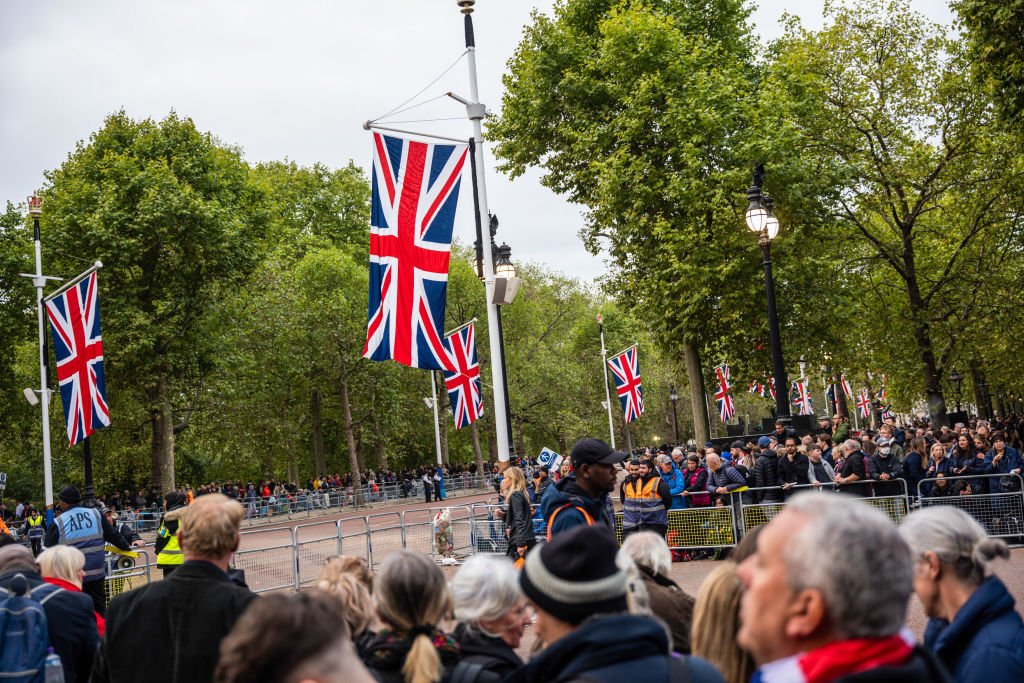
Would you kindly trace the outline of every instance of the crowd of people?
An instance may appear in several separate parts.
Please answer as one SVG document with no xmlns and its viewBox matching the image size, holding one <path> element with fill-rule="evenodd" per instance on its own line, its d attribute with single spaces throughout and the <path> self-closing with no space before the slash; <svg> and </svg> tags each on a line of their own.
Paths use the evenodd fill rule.
<svg viewBox="0 0 1024 683">
<path fill-rule="evenodd" d="M 1009 557 L 1008 547 L 960 508 L 922 505 L 897 526 L 883 511 L 856 501 L 859 495 L 906 495 L 884 485 L 907 480 L 916 456 L 926 465 L 931 449 L 941 446 L 951 477 L 968 476 L 969 496 L 982 492 L 972 478 L 994 473 L 1010 479 L 1020 464 L 1015 425 L 977 423 L 946 429 L 885 426 L 832 444 L 833 424 L 802 438 L 786 431 L 725 449 L 651 448 L 626 455 L 597 439 L 583 439 L 557 468 L 521 461 L 497 474 L 494 483 L 503 496 L 509 555 L 474 555 L 449 578 L 427 555 L 404 551 L 389 554 L 376 572 L 359 557 L 330 557 L 313 587 L 296 594 L 254 595 L 231 564 L 246 513 L 240 500 L 212 490 L 190 497 L 179 491 L 167 492 L 157 542 L 164 578 L 118 596 L 107 607 L 96 562 L 104 543 L 129 544 L 107 515 L 85 506 L 73 485 L 61 490 L 61 513 L 46 531 L 41 554 L 0 537 L 0 630 L 16 628 L 30 611 L 14 601 L 27 601 L 45 625 L 45 643 L 60 659 L 65 681 L 312 681 L 395 681 L 400 683 L 694 681 L 739 683 L 789 681 L 1024 681 L 1024 626 L 1008 589 L 991 569 L 995 559 Z M 673 552 L 666 541 L 667 512 L 690 507 L 727 506 L 742 498 L 787 502 L 777 515 L 747 535 L 691 596 L 672 577 Z M 0 662 L 43 667 L 38 643 L 30 638 L 4 638 Z M 915 592 L 930 620 L 921 644 L 906 630 L 907 604 Z M 937 488 L 943 478 L 921 466 L 922 478 Z M 621 530 L 616 528 L 614 493 L 622 504 Z M 540 539 L 532 522 L 539 516 L 546 524 Z M 836 486 L 855 495 L 821 495 Z"/>
</svg>

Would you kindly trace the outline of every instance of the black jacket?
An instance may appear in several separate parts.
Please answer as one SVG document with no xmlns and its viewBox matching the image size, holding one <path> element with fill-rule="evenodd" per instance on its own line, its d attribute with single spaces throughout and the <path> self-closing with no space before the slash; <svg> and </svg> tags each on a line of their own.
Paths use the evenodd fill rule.
<svg viewBox="0 0 1024 683">
<path fill-rule="evenodd" d="M 586 524 L 586 518 L 575 508 L 580 507 L 589 514 L 596 524 L 606 528 L 611 538 L 615 538 L 614 507 L 607 493 L 596 499 L 592 498 L 578 486 L 574 475 L 569 475 L 547 488 L 540 504 L 544 521 L 552 535 L 574 527 Z M 551 517 L 558 511 L 555 523 L 551 524 Z"/>
<path fill-rule="evenodd" d="M 779 480 L 781 484 L 788 484 L 805 485 L 810 483 L 808 473 L 809 460 L 806 455 L 799 453 L 794 454 L 792 462 L 784 452 L 779 458 Z"/>
<path fill-rule="evenodd" d="M 459 624 L 452 635 L 459 644 L 461 661 L 473 664 L 480 664 L 489 676 L 480 675 L 475 679 L 477 683 L 483 683 L 487 681 L 500 681 L 523 666 L 523 661 L 513 649 L 500 638 L 495 638 L 474 632 L 463 624 Z"/>
<path fill-rule="evenodd" d="M 84 683 L 88 681 L 99 639 L 92 598 L 86 594 L 62 589 L 42 604 L 46 616 L 50 644 L 61 658 L 66 683 Z M 27 579 L 30 590 L 45 584 L 39 573 L 22 569 L 12 569 L 0 575 L 0 586 L 7 588 L 15 575 L 22 574 Z"/>
<path fill-rule="evenodd" d="M 369 671 L 377 681 L 384 683 L 404 683 L 402 668 L 410 650 L 412 641 L 407 634 L 395 632 L 385 629 L 376 635 L 361 643 L 360 656 Z M 441 683 L 449 683 L 454 669 L 460 659 L 458 643 L 451 637 L 437 630 L 432 639 L 441 661 L 443 669 Z"/>
<path fill-rule="evenodd" d="M 170 576 L 116 597 L 108 606 L 106 630 L 93 670 L 93 683 L 115 683 L 145 680 L 149 683 L 198 683 L 212 680 L 213 671 L 218 660 L 220 643 L 256 595 L 232 583 L 223 571 L 208 562 L 187 561 Z"/>
<path fill-rule="evenodd" d="M 760 454 L 755 464 L 755 488 L 776 487 L 780 486 L 779 475 L 779 459 L 776 452 L 765 448 Z M 782 498 L 781 490 L 763 491 L 754 492 L 757 498 L 756 502 L 781 502 Z"/>
<path fill-rule="evenodd" d="M 531 546 L 535 544 L 531 514 L 531 510 L 529 502 L 523 493 L 516 491 L 510 494 L 507 499 L 507 509 L 505 519 L 506 528 L 510 530 L 509 539 L 509 545 L 510 551 L 519 546 Z"/>
<path fill-rule="evenodd" d="M 506 683 L 580 683 L 584 681 L 606 683 L 667 683 L 670 679 L 668 637 L 663 626 L 648 616 L 622 614 L 592 618 L 533 657 L 527 665 L 506 679 Z M 709 663 L 689 656 L 684 660 L 694 683 L 723 683 L 723 678 Z"/>
</svg>

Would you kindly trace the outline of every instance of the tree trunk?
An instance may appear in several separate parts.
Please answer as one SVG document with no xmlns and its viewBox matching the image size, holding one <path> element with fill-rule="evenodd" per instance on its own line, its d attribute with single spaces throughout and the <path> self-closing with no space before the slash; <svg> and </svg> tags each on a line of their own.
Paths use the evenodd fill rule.
<svg viewBox="0 0 1024 683">
<path fill-rule="evenodd" d="M 313 389 L 311 397 L 312 439 L 312 446 L 314 456 L 316 475 L 321 477 L 327 473 L 327 468 L 325 459 L 323 429 L 322 420 L 322 411 L 321 394 L 318 389 Z"/>
<path fill-rule="evenodd" d="M 160 495 L 175 489 L 173 414 L 168 395 L 169 391 L 166 380 L 160 379 L 156 386 L 148 391 L 150 402 L 150 416 L 152 433 L 151 448 L 151 487 L 155 488 Z"/>
<path fill-rule="evenodd" d="M 519 420 L 516 425 L 517 451 L 520 457 L 529 457 L 529 450 L 525 441 L 523 420 Z"/>
<path fill-rule="evenodd" d="M 297 463 L 292 461 L 288 463 L 287 469 L 287 473 L 288 481 L 292 483 L 298 483 L 299 476 L 298 475 L 298 468 Z"/>
<path fill-rule="evenodd" d="M 470 431 L 475 460 L 477 467 L 478 476 L 485 476 L 485 472 L 477 427 L 477 423 L 473 422 L 470 426 Z"/>
<path fill-rule="evenodd" d="M 970 360 L 969 366 L 971 377 L 974 400 L 977 410 L 978 415 L 984 419 L 991 419 L 992 417 L 988 408 L 984 391 L 982 390 L 981 385 L 984 380 L 984 375 L 981 369 L 980 361 L 976 358 Z"/>
<path fill-rule="evenodd" d="M 353 489 L 356 495 L 356 504 L 362 503 L 360 493 L 361 476 L 354 435 L 351 409 L 348 390 L 347 381 L 343 374 L 339 381 L 341 392 L 344 426 L 348 451 L 350 468 L 352 475 L 353 485 Z"/>
<path fill-rule="evenodd" d="M 365 452 L 363 444 L 362 432 L 360 431 L 359 435 L 356 438 L 356 451 L 359 470 L 361 472 L 367 471 L 365 459 Z"/>
<path fill-rule="evenodd" d="M 847 401 L 842 382 L 843 375 L 840 373 L 839 381 L 836 385 L 837 408 L 837 412 L 848 420 L 850 418 Z"/>
<path fill-rule="evenodd" d="M 494 430 L 489 430 L 487 434 L 489 455 L 489 461 L 492 462 L 498 461 L 498 452 L 497 448 L 496 435 Z"/>
<path fill-rule="evenodd" d="M 921 360 L 921 369 L 924 382 L 924 390 L 933 426 L 938 427 L 947 424 L 946 408 L 929 328 L 927 307 L 922 297 L 916 275 L 915 257 L 909 227 L 904 229 L 903 249 L 904 279 L 907 288 L 909 309 L 914 323 L 914 337 Z"/>
<path fill-rule="evenodd" d="M 378 438 L 374 446 L 376 465 L 379 471 L 387 470 L 388 464 L 384 441 L 382 438 Z"/>
<path fill-rule="evenodd" d="M 691 404 L 694 426 L 694 436 L 696 443 L 700 445 L 708 441 L 710 432 L 708 410 L 705 395 L 706 391 L 699 352 L 693 343 L 684 341 L 683 346 L 686 369 L 691 398 Z"/>
<path fill-rule="evenodd" d="M 447 418 L 447 411 L 443 409 L 443 402 L 438 404 L 438 424 L 439 428 L 441 456 L 442 462 L 445 466 L 449 465 L 448 421 Z"/>
</svg>

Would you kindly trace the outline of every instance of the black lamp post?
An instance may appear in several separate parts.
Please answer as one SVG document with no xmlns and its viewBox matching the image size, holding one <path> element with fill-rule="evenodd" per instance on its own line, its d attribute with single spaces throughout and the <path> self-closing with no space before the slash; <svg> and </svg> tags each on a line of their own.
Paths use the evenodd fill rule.
<svg viewBox="0 0 1024 683">
<path fill-rule="evenodd" d="M 988 391 L 988 385 L 983 377 L 976 383 L 976 400 L 978 404 L 979 413 L 983 410 L 985 419 L 992 419 L 992 412 L 991 397 Z"/>
<path fill-rule="evenodd" d="M 960 413 L 961 407 L 961 397 L 963 376 L 955 369 L 950 372 L 949 379 L 956 401 L 956 411 Z"/>
<path fill-rule="evenodd" d="M 763 165 L 757 164 L 753 174 L 753 184 L 746 194 L 749 203 L 745 216 L 747 227 L 758 236 L 758 242 L 762 251 L 770 338 L 773 366 L 773 375 L 776 387 L 776 408 L 777 418 L 788 424 L 790 420 L 789 385 L 784 364 L 777 311 L 770 248 L 772 240 L 778 235 L 779 223 L 772 211 L 772 199 L 766 195 L 762 196 L 761 188 L 763 184 L 765 175 Z"/>
<path fill-rule="evenodd" d="M 672 405 L 673 425 L 673 447 L 679 444 L 677 411 L 676 406 L 678 399 L 676 388 L 673 383 L 670 388 L 670 400 Z"/>
</svg>

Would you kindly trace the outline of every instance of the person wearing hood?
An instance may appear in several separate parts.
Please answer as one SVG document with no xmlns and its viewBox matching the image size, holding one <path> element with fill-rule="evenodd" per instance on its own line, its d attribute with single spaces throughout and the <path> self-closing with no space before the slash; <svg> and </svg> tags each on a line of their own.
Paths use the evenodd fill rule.
<svg viewBox="0 0 1024 683">
<path fill-rule="evenodd" d="M 683 474 L 668 455 L 662 454 L 657 457 L 658 467 L 658 471 L 664 483 L 668 485 L 670 494 L 672 498 L 671 510 L 688 508 L 686 497 L 682 494 L 686 491 L 686 482 Z"/>
<path fill-rule="evenodd" d="M 1001 580 L 992 573 L 989 565 L 996 557 L 1009 558 L 1009 551 L 1004 541 L 988 537 L 984 529 L 969 515 L 959 508 L 944 505 L 923 508 L 908 515 L 900 525 L 900 533 L 911 548 L 914 562 L 914 589 L 930 621 L 924 635 L 925 647 L 936 655 L 959 683 L 1018 683 L 1024 679 L 1024 622 L 1015 609 L 1014 599 Z"/>
<path fill-rule="evenodd" d="M 754 477 L 756 491 L 754 492 L 755 498 L 755 503 L 778 503 L 782 501 L 782 492 L 779 479 L 779 459 L 777 453 L 772 447 L 772 440 L 767 436 L 761 436 L 758 441 L 758 445 L 761 450 L 755 464 Z"/>
<path fill-rule="evenodd" d="M 522 668 L 506 679 L 506 683 L 632 683 L 639 680 L 660 683 L 687 679 L 696 683 L 719 683 L 724 679 L 709 663 L 694 657 L 675 657 L 670 654 L 670 638 L 664 626 L 651 616 L 627 613 L 627 572 L 616 563 L 618 548 L 615 541 L 597 527 L 578 527 L 558 535 L 528 557 L 519 578 L 520 586 L 536 612 L 535 631 L 545 647 Z"/>
<path fill-rule="evenodd" d="M 160 521 L 155 542 L 155 550 L 157 557 L 157 566 L 162 569 L 164 578 L 168 576 L 184 563 L 184 557 L 179 542 L 178 533 L 181 516 L 187 508 L 185 495 L 177 491 L 171 491 L 165 495 L 166 511 Z"/>
<path fill-rule="evenodd" d="M 628 455 L 616 451 L 600 439 L 588 438 L 575 443 L 570 455 L 573 467 L 573 473 L 547 488 L 540 505 L 549 540 L 557 534 L 578 526 L 598 526 L 613 540 L 615 536 L 614 509 L 609 493 L 614 490 L 617 479 L 615 465 L 622 462 Z"/>
</svg>

